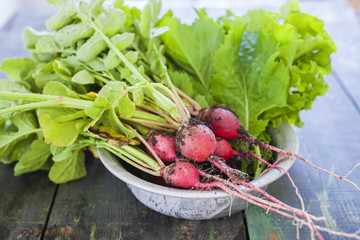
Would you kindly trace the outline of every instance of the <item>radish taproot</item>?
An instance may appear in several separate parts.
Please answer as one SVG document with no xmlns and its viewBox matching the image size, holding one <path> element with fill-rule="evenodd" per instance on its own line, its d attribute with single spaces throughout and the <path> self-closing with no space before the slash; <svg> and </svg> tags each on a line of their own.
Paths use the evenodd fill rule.
<svg viewBox="0 0 360 240">
<path fill-rule="evenodd" d="M 189 162 L 180 161 L 178 162 L 173 163 L 170 165 L 165 167 L 162 172 L 161 174 L 163 177 L 166 183 L 172 186 L 180 187 L 185 188 L 204 188 L 217 187 L 216 185 L 203 183 L 200 182 L 200 177 L 199 173 L 197 169 L 193 164 Z"/>
</svg>

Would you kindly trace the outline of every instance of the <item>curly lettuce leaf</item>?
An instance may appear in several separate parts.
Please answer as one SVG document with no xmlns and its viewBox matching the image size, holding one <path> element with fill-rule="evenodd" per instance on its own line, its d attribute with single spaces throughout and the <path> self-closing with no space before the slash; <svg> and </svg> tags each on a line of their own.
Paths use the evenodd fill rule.
<svg viewBox="0 0 360 240">
<path fill-rule="evenodd" d="M 300 43 L 296 51 L 293 61 L 289 63 L 289 70 L 291 75 L 288 98 L 286 107 L 272 109 L 264 113 L 260 118 L 269 119 L 276 126 L 280 124 L 284 118 L 291 124 L 301 127 L 303 124 L 299 116 L 299 112 L 304 109 L 309 110 L 317 97 L 326 94 L 328 87 L 322 75 L 330 74 L 332 70 L 331 65 L 331 61 L 330 54 L 336 51 L 336 45 L 328 34 L 324 29 L 324 22 L 311 15 L 301 12 L 299 3 L 295 0 L 290 0 L 287 4 L 282 7 L 281 17 L 283 18 L 285 24 L 291 26 L 299 37 Z"/>
</svg>

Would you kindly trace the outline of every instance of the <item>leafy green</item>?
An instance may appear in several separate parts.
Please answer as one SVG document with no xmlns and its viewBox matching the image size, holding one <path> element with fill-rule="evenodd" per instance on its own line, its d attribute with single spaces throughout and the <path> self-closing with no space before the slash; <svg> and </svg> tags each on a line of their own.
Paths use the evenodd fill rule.
<svg viewBox="0 0 360 240">
<path fill-rule="evenodd" d="M 124 24 L 126 20 L 126 17 L 124 12 L 120 9 L 113 8 L 106 12 L 101 13 L 96 19 L 95 22 L 100 28 L 103 32 L 104 34 L 108 35 L 112 35 L 118 32 Z"/>
<path fill-rule="evenodd" d="M 166 47 L 166 52 L 179 66 L 195 76 L 195 77 L 202 85 L 202 87 L 208 89 L 210 85 L 210 81 L 214 70 L 213 63 L 215 50 L 222 44 L 224 37 L 224 31 L 218 24 L 212 21 L 200 19 L 195 20 L 191 26 L 181 24 L 178 19 L 171 17 L 163 17 L 158 25 L 160 27 L 168 26 L 169 30 L 160 36 Z"/>
<path fill-rule="evenodd" d="M 74 18 L 75 14 L 75 12 L 71 10 L 66 10 L 68 11 L 62 10 L 64 11 L 60 11 L 48 19 L 45 24 L 48 29 L 54 31 L 58 30 L 63 27 L 72 22 Z"/>
<path fill-rule="evenodd" d="M 34 62 L 34 60 L 27 58 L 9 58 L 11 59 L 6 59 L 2 61 L 0 69 L 2 71 L 8 75 L 10 79 L 11 79 L 14 81 L 21 81 L 21 72 L 23 68 Z"/>
<path fill-rule="evenodd" d="M 107 48 L 107 45 L 100 35 L 95 33 L 92 37 L 85 42 L 77 51 L 76 55 L 79 60 L 85 62 L 89 62 L 95 59 L 96 56 L 101 52 Z"/>
<path fill-rule="evenodd" d="M 161 2 L 159 1 L 154 0 L 150 0 L 146 6 L 144 8 L 141 13 L 141 18 L 139 26 L 141 35 L 146 39 L 150 39 L 152 34 L 152 30 L 157 22 L 157 18 L 160 12 L 161 8 Z"/>
<path fill-rule="evenodd" d="M 284 120 L 299 127 L 303 124 L 300 119 L 299 112 L 304 109 L 310 109 L 313 101 L 320 95 L 324 95 L 327 91 L 328 87 L 324 80 L 322 75 L 331 73 L 330 54 L 337 49 L 331 38 L 323 28 L 323 22 L 315 17 L 301 12 L 297 0 L 292 0 L 283 6 L 280 14 L 261 10 L 254 10 L 242 17 L 238 17 L 231 14 L 221 17 L 217 22 L 207 16 L 206 11 L 202 9 L 197 12 L 200 18 L 191 25 L 182 24 L 175 18 L 168 16 L 162 18 L 158 26 L 169 26 L 169 31 L 161 35 L 171 67 L 169 72 L 174 84 L 190 96 L 194 98 L 203 106 L 213 103 L 226 104 L 236 112 L 242 125 L 255 137 L 264 132 L 270 124 L 277 126 Z"/>
<path fill-rule="evenodd" d="M 268 124 L 268 120 L 259 119 L 259 116 L 265 111 L 274 107 L 282 107 L 286 106 L 286 101 L 289 84 L 290 75 L 285 63 L 280 57 L 279 44 L 271 31 L 246 31 L 243 35 L 246 25 L 242 24 L 239 26 L 235 25 L 228 33 L 223 45 L 216 52 L 214 65 L 216 69 L 216 73 L 211 82 L 212 89 L 211 90 L 216 102 L 220 102 L 228 105 L 232 107 L 236 106 L 235 110 L 241 123 L 251 133 L 256 136 L 265 130 Z M 257 26 L 266 28 L 269 20 L 266 15 L 260 15 L 264 12 L 251 12 L 249 16 L 257 19 Z M 222 91 L 213 91 L 216 89 L 222 89 Z M 253 27 L 248 24 L 247 28 Z"/>
<path fill-rule="evenodd" d="M 85 70 L 81 70 L 73 76 L 71 80 L 76 83 L 83 84 L 94 84 L 95 82 L 94 78 L 89 72 Z"/>
<path fill-rule="evenodd" d="M 67 182 L 71 180 L 75 180 L 83 177 L 86 175 L 85 160 L 85 155 L 83 151 L 79 149 L 75 150 L 70 154 L 66 155 L 64 155 L 64 158 L 54 163 L 51 168 L 49 173 L 49 177 L 54 183 L 58 183 L 58 184 Z"/>
<path fill-rule="evenodd" d="M 10 126 L 5 124 L 4 128 L 0 129 L 0 158 L 2 162 L 8 163 L 14 160 L 12 154 L 15 150 L 23 145 L 24 141 L 27 142 L 26 140 L 31 137 L 31 135 L 41 132 L 38 125 L 36 118 L 32 112 L 20 112 L 22 113 L 17 113 L 13 115 L 10 119 L 12 124 Z"/>
<path fill-rule="evenodd" d="M 76 42 L 82 39 L 90 37 L 94 34 L 94 30 L 93 29 L 88 27 L 87 24 L 83 23 L 79 23 L 77 24 L 67 25 L 56 32 L 54 38 L 57 44 L 64 48 L 73 46 Z"/>
<path fill-rule="evenodd" d="M 52 53 L 60 51 L 60 48 L 56 43 L 53 35 L 46 35 L 39 37 L 39 38 L 36 43 L 35 47 L 35 51 L 38 53 Z"/>
<path fill-rule="evenodd" d="M 28 27 L 24 30 L 23 35 L 23 40 L 24 46 L 26 49 L 33 50 L 35 49 L 35 46 L 40 37 L 41 37 L 45 35 L 49 35 L 49 33 L 45 32 L 41 32 L 34 29 L 30 27 Z"/>
<path fill-rule="evenodd" d="M 130 99 L 128 95 L 129 94 L 125 94 L 121 96 L 118 101 L 119 101 L 118 104 L 119 112 L 119 116 L 123 118 L 131 118 L 131 117 L 135 111 L 135 105 Z"/>
<path fill-rule="evenodd" d="M 70 121 L 59 123 L 55 120 L 51 118 L 50 114 L 44 114 L 39 118 L 39 122 L 42 128 L 46 143 L 48 144 L 52 143 L 56 146 L 68 146 L 74 143 L 78 136 L 79 132 L 81 132 L 85 124 L 87 123 L 86 120 L 78 121 Z"/>
<path fill-rule="evenodd" d="M 50 171 L 49 178 L 56 183 L 63 183 L 86 175 L 84 152 L 85 148 L 105 147 L 126 160 L 141 156 L 142 165 L 153 171 L 158 171 L 160 166 L 138 148 L 130 147 L 139 143 L 136 131 L 145 134 L 149 132 L 147 121 L 159 122 L 154 128 L 171 124 L 176 127 L 185 119 L 172 99 L 173 95 L 159 87 L 161 83 L 176 95 L 176 86 L 204 108 L 214 104 L 227 104 L 236 112 L 241 123 L 256 137 L 267 140 L 266 128 L 276 126 L 285 120 L 298 126 L 303 125 L 298 115 L 301 110 L 310 108 L 317 96 L 325 94 L 328 88 L 322 76 L 331 72 L 330 54 L 336 50 L 335 44 L 324 29 L 323 22 L 315 17 L 301 12 L 298 0 L 290 0 L 276 13 L 256 9 L 241 17 L 235 16 L 230 12 L 216 20 L 209 17 L 205 9 L 196 10 L 198 17 L 191 25 L 183 24 L 173 16 L 171 10 L 160 17 L 161 1 L 150 0 L 142 11 L 124 5 L 124 0 L 118 0 L 111 6 L 104 4 L 105 0 L 78 1 L 68 0 L 46 0 L 58 9 L 57 13 L 45 22 L 49 32 L 40 32 L 30 28 L 25 29 L 23 36 L 24 47 L 32 52 L 31 58 L 19 58 L 5 59 L 2 63 L 0 69 L 14 81 L 0 80 L 0 160 L 5 163 L 17 161 L 14 171 L 18 175 L 42 169 Z M 261 172 L 258 164 L 252 164 L 257 174 Z M 191 101 L 184 101 L 188 107 Z"/>
<path fill-rule="evenodd" d="M 22 174 L 31 172 L 42 169 L 47 170 L 48 170 L 48 165 L 47 163 L 51 154 L 50 149 L 50 145 L 41 140 L 36 140 L 32 142 L 31 146 L 31 150 L 22 155 L 19 162 L 15 165 L 14 172 L 16 176 Z"/>
<path fill-rule="evenodd" d="M 80 98 L 76 92 L 68 88 L 68 87 L 61 83 L 53 81 L 46 84 L 43 90 L 43 94 L 58 96 L 64 96 L 74 98 Z"/>
</svg>

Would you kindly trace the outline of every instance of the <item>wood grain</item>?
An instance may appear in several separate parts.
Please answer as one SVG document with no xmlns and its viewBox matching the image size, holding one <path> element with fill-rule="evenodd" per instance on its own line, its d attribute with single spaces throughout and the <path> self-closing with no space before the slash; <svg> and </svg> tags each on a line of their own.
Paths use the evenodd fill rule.
<svg viewBox="0 0 360 240">
<path fill-rule="evenodd" d="M 108 172 L 98 159 L 88 160 L 88 171 L 87 175 L 84 179 L 61 185 L 59 188 L 49 221 L 47 230 L 45 234 L 45 239 L 163 239 L 185 240 L 196 239 L 246 239 L 245 227 L 243 221 L 243 217 L 242 213 L 236 214 L 230 217 L 220 219 L 204 221 L 193 221 L 177 219 L 160 214 L 142 205 L 130 192 L 124 183 Z"/>
<path fill-rule="evenodd" d="M 10 240 L 17 239 L 36 239 L 40 238 L 42 230 L 45 224 L 48 213 L 56 186 L 48 180 L 47 173 L 43 172 L 39 172 L 25 175 L 20 177 L 13 177 L 13 164 L 9 165 L 0 164 L 0 239 L 6 239 Z"/>
<path fill-rule="evenodd" d="M 13 172 L 14 164 L 8 165 L 4 165 L 0 163 L 0 239 L 35 239 L 40 238 L 42 229 L 45 225 L 46 220 L 56 186 L 48 180 L 47 172 L 38 172 L 18 177 L 14 177 Z M 7 57 L 26 56 L 30 55 L 23 49 L 21 36 L 23 29 L 29 24 L 40 29 L 44 29 L 44 19 L 50 15 L 51 11 L 44 12 L 39 9 L 33 9 L 29 17 L 28 9 L 23 9 L 14 16 L 0 31 L 0 61 Z M 6 77 L 2 73 L 0 77 Z"/>
</svg>

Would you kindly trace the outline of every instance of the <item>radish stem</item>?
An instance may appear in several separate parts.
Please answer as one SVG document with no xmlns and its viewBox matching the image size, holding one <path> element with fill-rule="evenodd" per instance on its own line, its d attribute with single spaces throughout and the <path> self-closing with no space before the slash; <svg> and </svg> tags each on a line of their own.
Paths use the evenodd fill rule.
<svg viewBox="0 0 360 240">
<path fill-rule="evenodd" d="M 147 142 L 139 133 L 130 126 L 129 125 L 125 125 L 135 133 L 137 138 L 139 138 L 139 139 L 145 146 L 148 150 L 154 157 L 160 166 L 161 168 L 165 167 L 165 165 L 156 153 Z"/>
<path fill-rule="evenodd" d="M 199 111 L 201 110 L 201 106 L 194 100 L 182 91 L 179 89 L 175 87 L 176 90 L 179 95 L 189 103 L 193 106 L 194 110 L 198 112 Z"/>
</svg>

